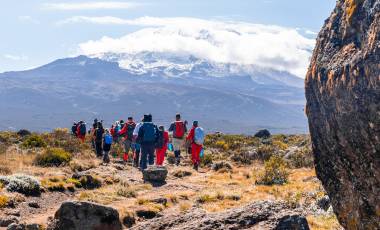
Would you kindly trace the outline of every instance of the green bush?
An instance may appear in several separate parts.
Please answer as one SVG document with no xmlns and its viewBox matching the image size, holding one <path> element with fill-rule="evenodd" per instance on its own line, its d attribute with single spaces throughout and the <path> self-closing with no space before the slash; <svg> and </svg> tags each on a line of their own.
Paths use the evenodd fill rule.
<svg viewBox="0 0 380 230">
<path fill-rule="evenodd" d="M 212 164 L 213 162 L 213 158 L 212 154 L 208 153 L 205 152 L 203 157 L 201 159 L 201 165 L 204 166 L 208 166 Z"/>
<path fill-rule="evenodd" d="M 34 134 L 29 136 L 23 141 L 22 146 L 26 148 L 43 148 L 47 146 L 46 142 L 43 139 L 40 135 Z"/>
<path fill-rule="evenodd" d="M 312 168 L 314 165 L 314 161 L 312 151 L 310 148 L 305 147 L 303 148 L 298 150 L 290 156 L 288 159 L 289 162 L 291 167 L 296 168 L 300 168 L 305 167 Z"/>
<path fill-rule="evenodd" d="M 63 164 L 69 163 L 72 158 L 72 155 L 64 150 L 60 148 L 47 148 L 43 153 L 36 156 L 34 161 L 36 165 L 42 166 L 45 167 L 60 166 Z"/>
<path fill-rule="evenodd" d="M 269 145 L 260 145 L 257 151 L 257 155 L 259 160 L 266 161 L 270 159 L 275 152 L 275 148 L 273 146 Z"/>
<path fill-rule="evenodd" d="M 289 174 L 287 167 L 287 163 L 280 156 L 274 155 L 267 161 L 265 161 L 264 171 L 263 175 L 261 175 L 259 179 L 256 183 L 258 184 L 269 185 L 277 184 L 281 185 L 285 183 L 287 183 Z"/>
<path fill-rule="evenodd" d="M 68 129 L 57 128 L 51 133 L 46 133 L 42 135 L 48 146 L 56 148 L 61 148 L 70 153 L 78 153 L 91 148 L 91 147 L 88 142 L 83 143 L 77 138 L 73 136 L 69 133 Z"/>
</svg>

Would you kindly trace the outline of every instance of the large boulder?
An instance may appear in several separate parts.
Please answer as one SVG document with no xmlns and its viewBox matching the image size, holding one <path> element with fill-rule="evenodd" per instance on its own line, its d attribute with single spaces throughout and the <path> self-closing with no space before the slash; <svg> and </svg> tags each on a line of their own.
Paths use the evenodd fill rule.
<svg viewBox="0 0 380 230">
<path fill-rule="evenodd" d="M 119 219 L 119 215 L 118 211 L 110 207 L 88 202 L 84 202 L 68 201 L 69 202 L 64 202 L 55 214 L 54 218 L 49 224 L 47 228 L 49 230 L 92 230 L 96 229 L 109 230 L 122 230 L 122 225 Z"/>
<path fill-rule="evenodd" d="M 156 229 L 164 230 L 175 229 L 188 230 L 192 229 L 205 230 L 245 229 L 262 229 L 301 230 L 308 230 L 309 228 L 306 218 L 293 210 L 289 210 L 285 204 L 275 202 L 266 201 L 262 202 L 256 202 L 247 206 L 219 213 L 207 213 L 201 209 L 190 209 L 186 214 L 180 213 L 157 218 L 140 223 L 131 229 L 137 230 Z"/>
<path fill-rule="evenodd" d="M 266 129 L 262 129 L 264 130 L 259 130 L 259 131 L 255 133 L 254 137 L 263 138 L 267 138 L 271 137 L 271 133 Z"/>
<path fill-rule="evenodd" d="M 158 166 L 151 166 L 144 170 L 143 171 L 143 177 L 144 181 L 155 182 L 160 183 L 164 183 L 166 179 L 168 172 L 167 168 L 166 167 Z"/>
<path fill-rule="evenodd" d="M 347 229 L 380 229 L 380 113 L 380 0 L 338 0 L 336 8 L 326 22 L 318 37 L 316 46 L 306 78 L 307 113 L 312 141 L 317 174 L 329 196 L 334 210 L 341 224 Z"/>
</svg>

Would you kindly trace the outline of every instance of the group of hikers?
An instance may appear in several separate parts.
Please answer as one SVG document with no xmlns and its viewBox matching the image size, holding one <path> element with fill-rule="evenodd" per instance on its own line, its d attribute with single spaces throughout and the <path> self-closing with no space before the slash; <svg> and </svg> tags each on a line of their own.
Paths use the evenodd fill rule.
<svg viewBox="0 0 380 230">
<path fill-rule="evenodd" d="M 181 159 L 181 150 L 185 149 L 190 153 L 194 169 L 198 170 L 200 162 L 200 156 L 203 149 L 203 145 L 205 137 L 205 131 L 198 125 L 198 121 L 194 121 L 189 133 L 187 127 L 187 121 L 182 121 L 180 113 L 175 115 L 175 120 L 166 131 L 164 126 L 158 126 L 153 123 L 153 118 L 151 114 L 146 114 L 137 125 L 132 117 L 128 117 L 127 123 L 122 120 L 116 121 L 109 129 L 103 127 L 103 121 L 99 121 L 95 119 L 93 124 L 88 133 L 85 121 L 74 122 L 71 133 L 84 142 L 86 138 L 86 135 L 90 135 L 93 147 L 98 158 L 103 158 L 103 163 L 110 163 L 109 153 L 113 143 L 118 143 L 123 145 L 124 149 L 123 160 L 127 162 L 129 159 L 129 152 L 132 151 L 133 155 L 133 166 L 140 168 L 141 170 L 145 170 L 148 165 L 155 165 L 162 166 L 168 149 L 174 152 L 175 158 L 175 164 L 179 166 Z"/>
</svg>

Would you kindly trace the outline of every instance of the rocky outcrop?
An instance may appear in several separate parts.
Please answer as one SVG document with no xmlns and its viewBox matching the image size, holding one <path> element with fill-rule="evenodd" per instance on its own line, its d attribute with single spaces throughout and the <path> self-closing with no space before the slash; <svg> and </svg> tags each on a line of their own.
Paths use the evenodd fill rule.
<svg viewBox="0 0 380 230">
<path fill-rule="evenodd" d="M 149 166 L 147 169 L 143 170 L 143 177 L 144 181 L 154 182 L 157 183 L 165 183 L 166 178 L 168 173 L 168 171 L 166 167 L 156 166 Z"/>
<path fill-rule="evenodd" d="M 94 203 L 86 202 L 70 202 L 64 202 L 55 214 L 54 218 L 49 224 L 47 228 L 49 230 L 92 230 L 96 229 L 109 230 L 121 230 L 122 226 L 119 219 L 119 215 L 118 211 L 110 207 L 99 205 Z"/>
<path fill-rule="evenodd" d="M 158 229 L 164 230 L 169 229 L 191 230 L 189 229 L 207 230 L 245 229 L 256 229 L 307 230 L 309 227 L 306 218 L 293 211 L 289 210 L 285 204 L 266 201 L 264 202 L 257 202 L 244 207 L 220 213 L 207 214 L 204 210 L 196 209 L 192 209 L 184 214 L 179 214 L 157 218 L 141 223 L 132 228 L 135 230 Z"/>
<path fill-rule="evenodd" d="M 316 46 L 306 78 L 307 112 L 312 140 L 317 174 L 328 194 L 335 212 L 341 224 L 348 229 L 380 229 L 380 106 L 380 0 L 338 0 L 336 8 L 326 22 L 318 37 Z"/>
</svg>

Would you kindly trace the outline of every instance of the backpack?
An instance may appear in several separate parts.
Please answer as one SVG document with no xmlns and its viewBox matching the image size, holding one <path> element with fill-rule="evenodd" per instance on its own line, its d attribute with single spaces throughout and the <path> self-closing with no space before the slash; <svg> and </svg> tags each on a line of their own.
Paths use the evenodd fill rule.
<svg viewBox="0 0 380 230">
<path fill-rule="evenodd" d="M 103 135 L 103 130 L 102 130 L 98 128 L 95 130 L 95 139 L 97 142 L 101 142 Z"/>
<path fill-rule="evenodd" d="M 155 125 L 152 123 L 144 123 L 142 127 L 141 126 L 140 131 L 144 132 L 143 133 L 142 140 L 142 142 L 153 142 L 153 144 L 156 140 L 157 129 Z"/>
<path fill-rule="evenodd" d="M 86 135 L 86 127 L 85 123 L 82 123 L 80 126 L 80 133 L 82 136 Z"/>
<path fill-rule="evenodd" d="M 157 133 L 157 137 L 156 148 L 160 149 L 163 148 L 165 143 L 163 142 L 165 142 L 164 137 L 164 131 L 158 131 Z"/>
<path fill-rule="evenodd" d="M 104 143 L 108 145 L 112 144 L 113 139 L 111 135 L 110 134 L 106 134 L 104 138 Z"/>
<path fill-rule="evenodd" d="M 184 122 L 180 121 L 176 121 L 175 124 L 175 128 L 174 137 L 177 138 L 183 138 L 185 134 L 185 129 Z"/>
<path fill-rule="evenodd" d="M 114 127 L 114 130 L 115 136 L 119 136 L 118 135 L 120 131 L 120 125 L 118 125 Z"/>
<path fill-rule="evenodd" d="M 133 137 L 133 133 L 136 126 L 136 125 L 135 123 L 131 123 L 129 124 L 125 124 L 128 125 L 127 128 L 127 136 L 128 140 L 132 141 Z"/>
<path fill-rule="evenodd" d="M 197 127 L 196 129 L 195 127 L 194 134 L 194 142 L 199 145 L 203 145 L 205 138 L 205 134 L 203 128 L 199 127 Z"/>
</svg>

